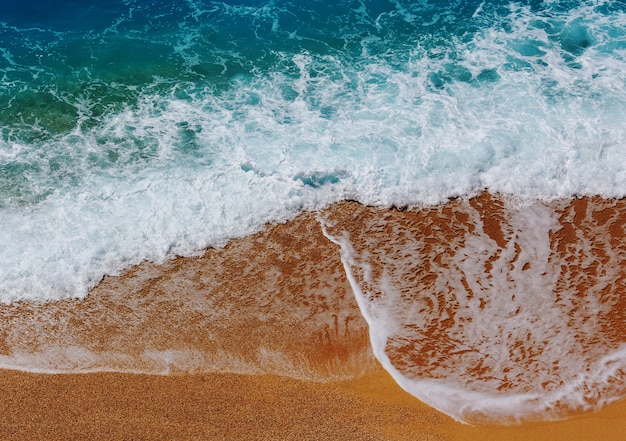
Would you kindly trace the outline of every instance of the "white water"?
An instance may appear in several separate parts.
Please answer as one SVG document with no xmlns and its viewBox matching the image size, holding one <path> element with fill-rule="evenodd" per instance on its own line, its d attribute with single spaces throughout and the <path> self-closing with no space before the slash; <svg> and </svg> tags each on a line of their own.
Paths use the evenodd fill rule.
<svg viewBox="0 0 626 441">
<path fill-rule="evenodd" d="M 626 56 L 625 15 L 618 13 L 603 17 L 585 6 L 565 17 L 548 18 L 512 5 L 506 28 L 487 27 L 469 41 L 449 41 L 454 50 L 417 46 L 403 63 L 386 62 L 372 39 L 363 41 L 363 59 L 355 63 L 332 55 L 284 54 L 284 67 L 292 70 L 236 79 L 223 91 L 197 90 L 181 98 L 180 90 L 194 90 L 192 84 L 171 85 L 171 95 L 146 90 L 137 105 L 102 117 L 96 128 L 82 128 L 96 102 L 88 94 L 66 100 L 84 117 L 73 132 L 30 145 L 9 136 L 0 141 L 0 157 L 4 165 L 33 164 L 4 200 L 0 209 L 0 262 L 0 300 L 6 303 L 22 299 L 43 300 L 82 296 L 102 277 L 144 260 L 162 261 L 175 254 L 188 255 L 260 229 L 266 222 L 287 220 L 303 209 L 315 209 L 345 198 L 382 206 L 437 204 L 452 196 L 472 194 L 484 189 L 533 200 L 548 200 L 582 194 L 621 197 L 626 193 L 626 124 Z M 579 53 L 570 47 L 588 39 L 591 45 Z M 155 91 L 163 80 L 155 77 Z"/>
</svg>

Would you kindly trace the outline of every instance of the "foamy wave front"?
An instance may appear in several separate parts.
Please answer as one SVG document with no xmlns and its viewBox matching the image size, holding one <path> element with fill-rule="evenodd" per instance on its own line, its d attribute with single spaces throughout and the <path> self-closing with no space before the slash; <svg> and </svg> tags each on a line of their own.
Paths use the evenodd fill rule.
<svg viewBox="0 0 626 441">
<path fill-rule="evenodd" d="M 108 371 L 160 374 L 186 372 L 266 373 L 320 381 L 354 378 L 372 370 L 376 363 L 371 354 L 366 328 L 343 272 L 339 256 L 324 237 L 314 216 L 308 213 L 289 223 L 269 227 L 262 232 L 230 243 L 224 248 L 207 250 L 202 256 L 175 259 L 159 264 L 145 262 L 118 276 L 105 278 L 84 300 L 72 299 L 50 302 L 17 302 L 0 306 L 0 368 L 49 373 L 66 373 Z"/>
<path fill-rule="evenodd" d="M 529 418 L 548 419 L 564 417 L 572 412 L 594 409 L 626 394 L 626 344 L 624 337 L 624 263 L 626 247 L 623 239 L 626 203 L 591 198 L 520 204 L 483 195 L 477 198 L 457 200 L 441 207 L 407 212 L 383 211 L 354 204 L 323 214 L 326 235 L 341 247 L 342 259 L 363 315 L 369 324 L 372 347 L 378 359 L 406 391 L 459 420 L 511 422 Z"/>
</svg>

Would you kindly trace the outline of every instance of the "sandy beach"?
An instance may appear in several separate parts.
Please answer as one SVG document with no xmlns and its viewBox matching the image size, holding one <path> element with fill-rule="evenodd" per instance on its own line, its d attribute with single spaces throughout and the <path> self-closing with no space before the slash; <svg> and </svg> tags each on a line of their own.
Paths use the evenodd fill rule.
<svg viewBox="0 0 626 441">
<path fill-rule="evenodd" d="M 225 374 L 158 376 L 123 374 L 48 375 L 3 371 L 0 375 L 0 388 L 3 398 L 0 402 L 0 438 L 7 440 L 55 440 L 78 439 L 107 440 L 424 440 L 589 440 L 618 441 L 623 439 L 626 422 L 626 401 L 619 402 L 596 413 L 582 415 L 560 422 L 527 423 L 517 426 L 470 426 L 459 423 L 423 404 L 400 389 L 384 371 L 380 370 L 357 380 L 342 382 L 316 383 L 274 376 Z"/>
<path fill-rule="evenodd" d="M 112 440 L 343 440 L 622 440 L 626 431 L 626 401 L 622 400 L 593 412 L 575 413 L 561 422 L 538 421 L 509 426 L 461 424 L 403 391 L 373 357 L 367 325 L 359 311 L 336 246 L 324 237 L 316 213 L 304 213 L 292 222 L 268 227 L 259 233 L 195 257 L 179 258 L 160 264 L 145 263 L 114 277 L 107 277 L 83 300 L 0 305 L 0 360 L 5 369 L 0 372 L 0 439 L 23 440 L 107 439 Z M 623 248 L 623 202 L 584 200 L 562 205 L 561 228 L 550 240 L 555 254 L 571 252 L 572 244 L 592 242 L 587 251 L 600 263 L 592 267 L 574 255 L 558 289 L 566 293 L 574 279 L 579 293 L 601 273 L 606 285 L 598 295 L 613 308 L 604 308 L 598 335 L 587 334 L 587 342 L 619 346 L 624 331 L 621 266 L 614 264 L 621 254 L 606 254 Z M 338 204 L 330 209 L 328 219 L 350 230 L 355 244 L 379 235 L 381 255 L 393 255 L 384 248 L 415 237 L 426 237 L 428 248 L 439 255 L 422 261 L 438 263 L 466 227 L 471 229 L 482 222 L 493 243 L 505 245 L 513 236 L 503 204 L 485 194 L 468 205 L 410 213 L 400 210 L 382 211 L 353 204 Z M 443 365 L 454 376 L 455 364 L 446 365 L 445 350 L 458 357 L 453 347 L 440 347 L 440 361 L 420 354 L 413 366 L 436 374 Z M 576 317 L 586 311 L 584 296 L 569 306 L 570 326 L 577 326 Z M 424 335 L 434 342 L 442 341 L 442 326 L 453 326 L 454 320 L 443 321 Z M 389 352 L 400 365 L 415 353 L 401 346 Z M 407 294 L 427 292 L 434 277 L 417 278 L 418 288 L 407 289 Z M 450 309 L 455 303 L 442 297 L 449 318 L 464 311 Z M 517 250 L 513 262 L 525 271 L 523 251 Z M 534 363 L 533 347 L 528 345 L 528 367 Z M 606 386 L 621 390 L 619 376 Z M 417 272 L 443 274 L 442 269 L 421 269 Z M 380 218 L 387 229 L 376 230 Z M 45 373 L 25 373 L 20 369 L 28 369 Z M 485 265 L 497 265 L 492 258 Z"/>
</svg>

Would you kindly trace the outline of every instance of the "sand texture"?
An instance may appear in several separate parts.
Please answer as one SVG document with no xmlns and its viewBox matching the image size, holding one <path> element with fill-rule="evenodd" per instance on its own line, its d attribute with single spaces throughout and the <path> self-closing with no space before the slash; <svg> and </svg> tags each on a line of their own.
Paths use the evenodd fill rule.
<svg viewBox="0 0 626 441">
<path fill-rule="evenodd" d="M 121 374 L 46 375 L 4 371 L 0 375 L 0 438 L 4 440 L 307 440 L 520 440 L 623 441 L 626 424 L 626 402 L 622 401 L 595 413 L 578 416 L 566 421 L 547 423 L 527 423 L 517 426 L 468 426 L 459 423 L 423 404 L 400 389 L 384 371 L 378 371 L 356 380 L 342 382 L 320 383 L 274 376 L 219 374 L 165 376 Z"/>
</svg>

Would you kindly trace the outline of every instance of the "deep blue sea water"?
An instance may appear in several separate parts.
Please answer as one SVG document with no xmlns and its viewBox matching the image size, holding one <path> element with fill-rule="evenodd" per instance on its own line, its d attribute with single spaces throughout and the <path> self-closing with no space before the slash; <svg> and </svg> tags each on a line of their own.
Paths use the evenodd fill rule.
<svg viewBox="0 0 626 441">
<path fill-rule="evenodd" d="M 321 208 L 346 198 L 377 206 L 428 206 L 487 190 L 523 204 L 586 195 L 620 198 L 626 195 L 626 2 L 613 0 L 458 1 L 253 1 L 41 0 L 34 3 L 0 0 L 0 302 L 83 297 L 102 277 L 146 260 L 161 262 L 174 255 L 191 255 L 261 229 L 267 222 L 288 220 L 303 210 Z M 546 207 L 516 212 L 512 224 L 520 226 L 518 239 L 536 246 L 534 230 L 547 236 L 555 216 Z M 337 237 L 349 271 L 353 251 L 346 239 Z M 450 397 L 451 409 L 459 407 L 458 390 L 427 389 Z M 497 409 L 502 403 L 479 394 L 470 398 Z M 378 337 L 393 328 L 381 318 Z M 528 283 L 545 284 L 546 271 Z M 377 313 L 362 308 L 371 325 Z M 507 306 L 495 305 L 495 314 Z"/>
</svg>

